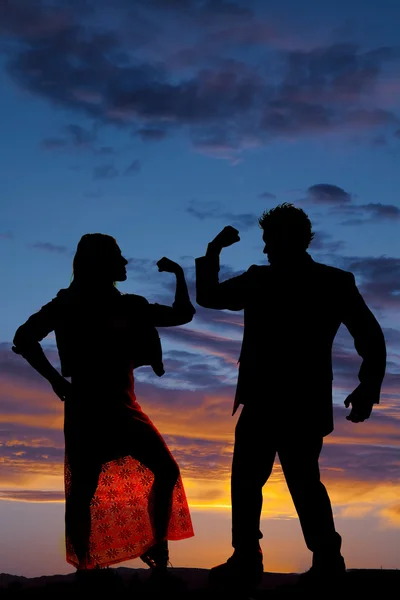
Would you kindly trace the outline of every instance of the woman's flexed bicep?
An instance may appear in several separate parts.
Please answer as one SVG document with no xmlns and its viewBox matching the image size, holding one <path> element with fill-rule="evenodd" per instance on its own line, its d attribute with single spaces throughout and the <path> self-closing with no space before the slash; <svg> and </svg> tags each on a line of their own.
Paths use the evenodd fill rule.
<svg viewBox="0 0 400 600">
<path fill-rule="evenodd" d="M 193 318 L 195 311 L 193 305 L 185 303 L 180 304 L 175 301 L 172 306 L 164 305 L 156 303 L 149 304 L 149 313 L 152 324 L 156 327 L 169 327 L 182 325 L 190 322 Z"/>
</svg>

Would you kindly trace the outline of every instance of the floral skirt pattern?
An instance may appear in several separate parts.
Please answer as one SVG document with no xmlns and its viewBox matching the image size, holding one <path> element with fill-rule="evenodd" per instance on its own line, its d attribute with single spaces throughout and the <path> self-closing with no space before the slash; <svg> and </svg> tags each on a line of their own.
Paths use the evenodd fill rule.
<svg viewBox="0 0 400 600">
<path fill-rule="evenodd" d="M 110 565 L 140 557 L 155 543 L 151 513 L 151 493 L 155 475 L 146 467 L 132 456 L 123 456 L 102 464 L 96 490 L 90 502 L 90 527 L 89 554 L 84 568 L 106 567 Z M 173 490 L 171 507 L 166 539 L 171 540 L 180 540 L 192 537 L 194 534 L 189 509 L 181 476 L 179 476 Z M 66 450 L 65 461 L 65 487 L 66 509 L 70 500 L 71 485 L 74 477 L 74 471 L 71 467 Z M 78 569 L 79 562 L 66 525 L 66 561 Z M 147 416 L 141 412 L 141 417 L 147 420 L 152 425 Z"/>
</svg>

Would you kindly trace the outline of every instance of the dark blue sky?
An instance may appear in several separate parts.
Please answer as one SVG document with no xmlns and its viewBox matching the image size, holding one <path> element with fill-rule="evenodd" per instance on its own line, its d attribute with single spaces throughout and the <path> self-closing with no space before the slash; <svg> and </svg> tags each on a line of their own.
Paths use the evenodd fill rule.
<svg viewBox="0 0 400 600">
<path fill-rule="evenodd" d="M 223 277 L 264 261 L 258 217 L 266 209 L 286 200 L 304 208 L 311 218 L 317 236 L 309 250 L 315 259 L 353 271 L 360 289 L 384 328 L 390 354 L 381 407 L 368 425 L 350 427 L 345 420 L 341 402 L 356 383 L 358 360 L 347 332 L 341 330 L 335 346 L 335 397 L 338 424 L 324 456 L 323 471 L 338 502 L 338 516 L 360 541 L 363 529 L 359 516 L 369 515 L 372 534 L 382 547 L 386 564 L 398 568 L 399 463 L 400 267 L 400 46 L 398 40 L 400 6 L 396 0 L 323 2 L 288 0 L 257 2 L 174 0 L 69 0 L 0 0 L 0 239 L 2 291 L 0 297 L 0 489 L 10 501 L 0 503 L 0 513 L 8 518 L 18 510 L 28 518 L 41 509 L 34 502 L 62 498 L 62 411 L 46 385 L 9 350 L 15 328 L 70 281 L 73 252 L 82 233 L 100 231 L 115 236 L 129 262 L 129 281 L 120 285 L 121 291 L 142 293 L 152 300 L 172 302 L 172 277 L 158 273 L 155 262 L 164 255 L 183 264 L 194 301 L 194 260 L 223 226 L 233 224 L 240 230 L 241 242 L 223 253 Z M 143 405 L 169 439 L 182 464 L 192 506 L 226 506 L 229 501 L 228 483 L 230 453 L 234 424 L 230 414 L 242 328 L 241 315 L 198 309 L 193 323 L 162 335 L 168 374 L 158 382 L 145 369 L 136 375 Z M 279 490 L 267 513 L 278 541 L 279 525 L 294 514 L 284 494 L 278 468 L 273 490 Z M 289 570 L 304 563 L 303 546 L 293 538 L 291 563 L 284 547 L 275 568 Z M 202 536 L 190 542 L 192 566 L 203 566 L 226 555 L 207 557 Z M 350 566 L 380 566 L 381 556 L 364 553 L 360 559 L 349 543 Z M 34 549 L 23 541 L 30 572 L 41 574 L 42 563 L 29 562 Z M 22 529 L 13 555 L 9 554 L 10 569 L 17 573 Z M 45 348 L 57 362 L 52 335 Z M 225 538 L 229 544 L 229 521 L 225 520 Z"/>
</svg>

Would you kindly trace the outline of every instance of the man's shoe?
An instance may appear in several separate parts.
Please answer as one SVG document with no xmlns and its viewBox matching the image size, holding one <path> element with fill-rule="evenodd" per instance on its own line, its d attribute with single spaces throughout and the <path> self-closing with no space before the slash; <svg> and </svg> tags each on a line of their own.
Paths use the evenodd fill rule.
<svg viewBox="0 0 400 600">
<path fill-rule="evenodd" d="M 343 583 L 346 572 L 346 567 L 343 557 L 340 555 L 333 560 L 324 563 L 320 562 L 316 562 L 307 572 L 301 574 L 296 585 L 305 589 L 316 588 L 329 590 Z"/>
<path fill-rule="evenodd" d="M 261 551 L 249 554 L 239 553 L 236 550 L 231 557 L 224 563 L 214 567 L 210 570 L 209 577 L 209 582 L 212 587 L 217 588 L 223 587 L 225 588 L 244 589 L 248 591 L 254 590 L 261 584 L 263 573 L 263 568 L 262 555 Z"/>
</svg>

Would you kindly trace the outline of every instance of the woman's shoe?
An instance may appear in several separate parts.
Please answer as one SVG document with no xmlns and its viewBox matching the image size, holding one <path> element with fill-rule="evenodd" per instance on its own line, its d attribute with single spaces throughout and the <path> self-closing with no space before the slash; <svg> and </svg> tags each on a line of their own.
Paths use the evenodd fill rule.
<svg viewBox="0 0 400 600">
<path fill-rule="evenodd" d="M 171 572 L 168 568 L 170 564 L 169 557 L 168 542 L 165 540 L 156 544 L 140 557 L 142 561 L 150 567 L 151 571 L 150 575 L 146 582 L 146 586 L 147 590 L 154 592 L 164 591 L 177 592 L 183 591 L 186 587 L 186 583 L 183 579 Z"/>
<path fill-rule="evenodd" d="M 165 568 L 169 565 L 169 555 L 168 544 L 167 540 L 162 540 L 164 541 L 159 542 L 154 545 L 142 555 L 140 557 L 141 560 L 151 568 L 155 569 L 156 567 Z"/>
</svg>

